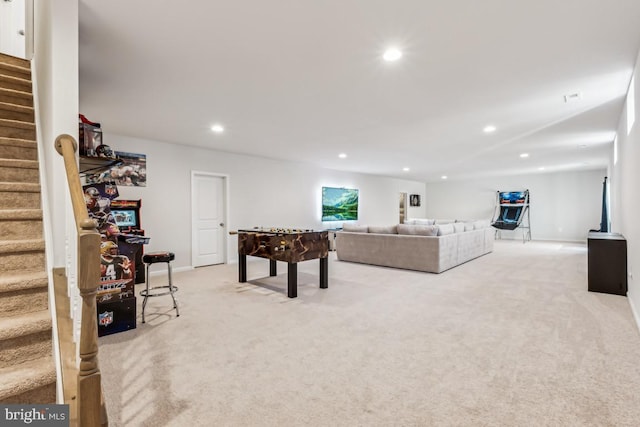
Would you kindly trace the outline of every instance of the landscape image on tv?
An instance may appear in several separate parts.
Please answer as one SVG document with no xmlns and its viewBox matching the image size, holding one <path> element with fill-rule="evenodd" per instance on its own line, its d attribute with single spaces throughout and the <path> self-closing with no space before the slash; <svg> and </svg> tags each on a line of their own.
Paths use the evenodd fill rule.
<svg viewBox="0 0 640 427">
<path fill-rule="evenodd" d="M 350 221 L 358 219 L 358 189 L 353 189 L 326 187 L 322 187 L 322 221 Z"/>
</svg>

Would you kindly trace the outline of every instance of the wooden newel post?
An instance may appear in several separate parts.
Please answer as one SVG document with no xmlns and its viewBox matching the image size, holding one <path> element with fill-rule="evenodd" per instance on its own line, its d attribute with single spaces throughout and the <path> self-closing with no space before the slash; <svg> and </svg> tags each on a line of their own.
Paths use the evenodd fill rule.
<svg viewBox="0 0 640 427">
<path fill-rule="evenodd" d="M 107 424 L 106 414 L 102 405 L 102 395 L 101 376 L 98 365 L 98 345 L 96 295 L 100 279 L 100 249 L 101 237 L 97 229 L 97 224 L 95 220 L 89 218 L 87 211 L 75 155 L 78 145 L 72 136 L 64 134 L 57 137 L 55 143 L 56 150 L 63 156 L 71 200 L 78 233 L 78 287 L 82 301 L 80 342 L 79 346 L 80 360 L 77 384 L 77 409 L 79 425 L 83 427 L 92 427 Z"/>
<path fill-rule="evenodd" d="M 79 265 L 79 278 L 78 283 L 82 304 L 82 318 L 80 342 L 80 363 L 78 377 L 78 415 L 81 426 L 99 426 L 101 422 L 101 376 L 98 365 L 98 345 L 96 303 L 97 288 L 100 278 L 99 254 L 100 242 L 100 236 L 96 229 L 96 224 L 94 220 L 86 219 L 80 225 L 79 245 L 78 249 L 83 261 Z"/>
</svg>

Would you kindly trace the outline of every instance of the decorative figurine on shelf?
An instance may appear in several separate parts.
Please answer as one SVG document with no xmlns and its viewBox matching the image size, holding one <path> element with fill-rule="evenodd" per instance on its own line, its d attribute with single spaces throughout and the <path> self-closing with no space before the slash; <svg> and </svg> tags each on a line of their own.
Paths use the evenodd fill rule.
<svg viewBox="0 0 640 427">
<path fill-rule="evenodd" d="M 79 154 L 82 156 L 94 157 L 98 156 L 96 150 L 102 143 L 102 132 L 100 123 L 89 121 L 83 114 L 79 114 L 80 123 L 79 124 Z"/>
<path fill-rule="evenodd" d="M 111 159 L 116 159 L 116 157 L 113 151 L 108 145 L 105 144 L 101 144 L 96 147 L 96 155 L 99 157 Z"/>
</svg>

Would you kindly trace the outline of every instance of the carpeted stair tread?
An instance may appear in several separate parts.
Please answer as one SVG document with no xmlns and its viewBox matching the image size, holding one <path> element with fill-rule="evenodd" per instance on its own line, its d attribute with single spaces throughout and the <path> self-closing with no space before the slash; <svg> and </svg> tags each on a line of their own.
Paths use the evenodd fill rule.
<svg viewBox="0 0 640 427">
<path fill-rule="evenodd" d="M 5 99 L 6 97 L 22 99 L 26 101 L 32 101 L 32 93 L 8 88 L 0 87 L 0 96 Z M 2 101 L 5 102 L 7 101 Z"/>
<path fill-rule="evenodd" d="M 0 182 L 0 191 L 5 192 L 25 192 L 40 193 L 40 184 L 32 183 L 10 182 Z"/>
<path fill-rule="evenodd" d="M 16 90 L 24 90 L 28 91 L 31 90 L 31 80 L 20 77 L 0 73 L 0 84 L 2 87 L 15 89 Z"/>
<path fill-rule="evenodd" d="M 28 289 L 45 288 L 48 286 L 48 280 L 47 273 L 43 271 L 39 272 L 24 272 L 6 273 L 0 276 L 0 294 L 4 292 L 11 292 Z"/>
<path fill-rule="evenodd" d="M 37 145 L 36 141 L 23 139 L 15 138 L 0 137 L 0 145 L 15 146 L 25 148 L 37 148 Z"/>
<path fill-rule="evenodd" d="M 0 220 L 42 220 L 42 209 L 5 209 L 0 211 Z"/>
<path fill-rule="evenodd" d="M 30 107 L 13 103 L 0 102 L 0 118 L 3 119 L 14 120 L 28 122 L 34 122 L 34 111 L 32 107 Z"/>
<path fill-rule="evenodd" d="M 0 137 L 0 158 L 9 159 L 38 160 L 37 143 L 33 141 L 11 138 L 4 138 Z"/>
<path fill-rule="evenodd" d="M 56 373 L 52 358 L 49 356 L 27 362 L 18 365 L 0 369 L 0 403 L 13 396 L 20 395 L 35 389 L 55 383 L 56 379 Z"/>
<path fill-rule="evenodd" d="M 7 68 L 20 69 L 28 71 L 30 70 L 30 61 L 25 59 L 2 53 L 0 53 L 0 68 Z"/>
<path fill-rule="evenodd" d="M 0 53 L 0 204 L 3 208 L 0 212 L 0 403 L 54 403 L 56 391 L 56 372 L 52 354 L 52 320 L 48 305 L 48 276 L 45 267 L 44 251 L 45 245 L 42 235 L 43 212 L 40 208 L 40 192 L 38 159 L 30 61 Z"/>
<path fill-rule="evenodd" d="M 29 106 L 13 104 L 14 103 L 0 102 L 0 109 L 14 111 L 27 114 L 33 114 L 34 110 L 34 108 Z"/>
<path fill-rule="evenodd" d="M 42 239 L 25 239 L 23 240 L 0 240 L 0 254 L 14 253 L 23 252 L 42 251 L 45 249 L 44 240 Z"/>
<path fill-rule="evenodd" d="M 50 314 L 48 310 L 40 310 L 40 311 L 4 318 L 0 318 L 0 341 L 12 339 L 17 337 L 45 331 L 51 329 L 52 323 Z"/>
<path fill-rule="evenodd" d="M 25 169 L 38 169 L 38 161 L 33 160 L 11 159 L 0 159 L 0 167 L 9 167 Z"/>
<path fill-rule="evenodd" d="M 36 140 L 36 129 L 35 124 L 19 120 L 15 120 L 3 119 L 0 118 L 0 136 L 4 137 L 17 138 Z M 2 101 L 1 97 L 0 101 Z"/>
<path fill-rule="evenodd" d="M 30 130 L 35 130 L 35 125 L 36 124 L 17 120 L 0 119 L 0 128 L 3 127 L 7 127 L 23 129 Z"/>
</svg>

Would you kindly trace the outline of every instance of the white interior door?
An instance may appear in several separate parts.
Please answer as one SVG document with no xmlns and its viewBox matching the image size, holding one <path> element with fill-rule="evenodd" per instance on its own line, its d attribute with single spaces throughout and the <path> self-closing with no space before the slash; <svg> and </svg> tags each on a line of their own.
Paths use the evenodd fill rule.
<svg viewBox="0 0 640 427">
<path fill-rule="evenodd" d="M 192 263 L 193 267 L 203 266 L 224 263 L 225 259 L 224 249 L 226 245 L 225 220 L 226 207 L 225 202 L 226 198 L 225 191 L 225 177 L 202 172 L 192 172 Z"/>
<path fill-rule="evenodd" d="M 13 1 L 0 0 L 0 52 L 25 59 L 25 33 L 26 29 L 25 24 L 25 0 L 11 0 Z"/>
</svg>

